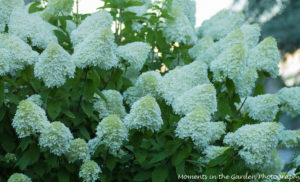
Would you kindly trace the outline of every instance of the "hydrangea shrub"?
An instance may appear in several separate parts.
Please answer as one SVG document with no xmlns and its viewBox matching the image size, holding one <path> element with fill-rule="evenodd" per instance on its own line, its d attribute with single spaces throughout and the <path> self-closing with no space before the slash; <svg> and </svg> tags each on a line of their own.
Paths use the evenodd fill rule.
<svg viewBox="0 0 300 182">
<path fill-rule="evenodd" d="M 199 28 L 195 29 L 195 0 L 103 0 L 105 5 L 93 14 L 83 14 L 71 13 L 74 0 L 51 0 L 34 3 L 25 6 L 22 0 L 0 0 L 0 155 L 0 181 L 18 182 L 43 181 L 73 182 L 80 181 L 88 182 L 101 181 L 179 181 L 179 175 L 270 175 L 298 175 L 300 167 L 300 156 L 295 156 L 291 163 L 285 164 L 278 154 L 278 150 L 298 148 L 300 140 L 300 130 L 287 130 L 278 120 L 283 112 L 295 117 L 300 114 L 300 87 L 283 88 L 276 93 L 266 93 L 263 86 L 265 77 L 277 78 L 278 72 L 279 54 L 276 41 L 273 37 L 261 38 L 258 24 L 247 24 L 242 13 L 223 10 L 204 22 Z"/>
</svg>

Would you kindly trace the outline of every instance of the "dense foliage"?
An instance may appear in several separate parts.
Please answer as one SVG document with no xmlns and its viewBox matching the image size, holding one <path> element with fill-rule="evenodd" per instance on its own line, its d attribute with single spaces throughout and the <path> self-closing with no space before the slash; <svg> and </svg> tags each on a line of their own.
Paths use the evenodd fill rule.
<svg viewBox="0 0 300 182">
<path fill-rule="evenodd" d="M 70 0 L 48 0 L 48 2 L 32 3 L 25 7 L 23 0 L 0 0 L 0 76 L 0 117 L 1 121 L 0 134 L 0 181 L 16 182 L 43 181 L 79 181 L 92 182 L 97 180 L 106 181 L 178 181 L 181 175 L 252 175 L 258 178 L 254 181 L 261 181 L 258 176 L 264 174 L 298 175 L 300 163 L 300 157 L 296 156 L 292 163 L 285 165 L 278 155 L 278 149 L 297 147 L 300 139 L 299 130 L 287 130 L 278 120 L 281 113 L 285 112 L 293 116 L 300 114 L 300 87 L 284 88 L 275 94 L 265 94 L 263 85 L 265 77 L 277 78 L 279 55 L 276 40 L 270 36 L 260 41 L 260 27 L 255 24 L 245 24 L 244 14 L 223 10 L 202 24 L 198 30 L 194 29 L 195 21 L 195 4 L 193 0 L 140 1 L 126 0 L 104 0 L 104 6 L 99 8 L 99 12 L 84 15 L 71 12 L 74 2 Z M 233 181 L 233 177 L 229 179 L 221 181 Z"/>
</svg>

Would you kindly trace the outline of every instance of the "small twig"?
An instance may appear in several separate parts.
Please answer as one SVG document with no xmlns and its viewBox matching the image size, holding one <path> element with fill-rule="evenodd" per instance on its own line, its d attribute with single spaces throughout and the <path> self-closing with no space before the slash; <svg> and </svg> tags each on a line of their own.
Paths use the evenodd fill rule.
<svg viewBox="0 0 300 182">
<path fill-rule="evenodd" d="M 240 111 L 244 105 L 246 100 L 247 100 L 247 97 L 246 97 L 243 102 L 239 109 L 238 110 L 239 113 Z"/>
</svg>

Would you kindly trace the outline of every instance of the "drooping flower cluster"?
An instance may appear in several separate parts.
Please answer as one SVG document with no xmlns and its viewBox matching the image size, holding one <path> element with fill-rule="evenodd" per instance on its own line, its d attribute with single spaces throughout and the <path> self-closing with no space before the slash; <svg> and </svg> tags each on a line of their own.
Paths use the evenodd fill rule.
<svg viewBox="0 0 300 182">
<path fill-rule="evenodd" d="M 163 34 L 166 39 L 169 43 L 175 42 L 184 43 L 182 44 L 192 45 L 196 43 L 197 39 L 196 33 L 191 23 L 183 11 L 182 8 L 177 7 L 173 9 L 172 9 L 170 14 L 172 17 L 172 19 L 167 19 L 163 30 Z"/>
<path fill-rule="evenodd" d="M 239 149 L 238 153 L 250 168 L 255 169 L 264 169 L 268 167 L 267 164 L 269 164 L 271 159 L 271 153 L 277 148 L 278 144 L 281 139 L 281 134 L 283 127 L 281 124 L 273 122 L 264 122 L 259 124 L 245 125 L 241 127 L 233 133 L 228 133 L 224 138 L 224 143 L 229 145 L 236 149 Z"/>
<path fill-rule="evenodd" d="M 46 114 L 44 110 L 40 107 L 34 103 L 28 100 L 24 100 L 19 103 L 19 104 L 15 115 L 13 119 L 12 125 L 14 129 L 15 129 L 17 133 L 19 138 L 23 138 L 30 135 L 40 133 L 50 124 L 46 116 Z"/>
<path fill-rule="evenodd" d="M 269 121 L 270 122 L 274 121 L 274 120 L 279 109 L 278 105 L 280 104 L 280 100 L 279 99 L 276 95 L 272 94 L 264 94 L 266 95 L 261 95 L 253 97 L 248 97 L 244 105 L 243 110 L 246 110 L 249 114 L 249 116 L 253 119 L 263 122 Z"/>
<path fill-rule="evenodd" d="M 0 56 L 1 54 L 0 61 L 0 76 L 2 76 L 9 72 L 10 72 L 10 62 L 9 62 L 11 58 L 12 57 L 10 52 L 6 49 L 2 48 L 0 48 Z"/>
<path fill-rule="evenodd" d="M 195 145 L 196 146 L 200 148 L 205 148 L 217 140 L 221 139 L 221 135 L 225 134 L 225 131 L 226 127 L 224 122 L 211 122 L 211 118 L 210 113 L 208 113 L 206 109 L 202 107 L 198 107 L 193 110 L 193 111 L 189 113 L 179 121 L 177 127 L 175 131 L 176 136 L 177 136 L 182 139 L 186 139 L 191 138 Z"/>
<path fill-rule="evenodd" d="M 73 136 L 70 130 L 62 123 L 57 121 L 51 123 L 43 130 L 39 138 L 39 144 L 41 147 L 50 149 L 50 152 L 58 156 L 60 156 L 63 154 L 67 153 L 70 147 L 70 143 L 73 138 Z"/>
<path fill-rule="evenodd" d="M 123 94 L 126 102 L 127 104 L 131 105 L 140 98 L 147 95 L 151 96 L 157 99 L 160 99 L 160 95 L 159 90 L 161 83 L 161 78 L 162 80 L 160 73 L 159 73 L 155 71 L 149 71 L 141 74 L 138 78 L 134 86 L 133 87 L 129 87 Z"/>
<path fill-rule="evenodd" d="M 134 42 L 121 46 L 118 47 L 117 50 L 118 55 L 129 63 L 129 67 L 127 69 L 130 71 L 140 71 L 145 63 L 149 53 L 151 49 L 150 45 L 148 43 L 140 42 Z"/>
<path fill-rule="evenodd" d="M 0 32 L 3 31 L 4 31 L 5 27 L 9 22 L 10 15 L 14 8 L 21 7 L 25 6 L 24 5 L 24 1 L 22 0 L 1 0 L 0 3 Z"/>
<path fill-rule="evenodd" d="M 90 35 L 100 31 L 102 29 L 110 29 L 111 26 L 113 22 L 113 18 L 112 17 L 108 12 L 104 11 L 100 11 L 96 13 L 95 13 L 90 16 L 87 17 L 71 34 L 71 39 L 73 44 L 76 45 L 80 43 Z"/>
<path fill-rule="evenodd" d="M 200 61 L 195 61 L 187 65 L 181 67 L 179 66 L 165 74 L 162 79 L 161 82 L 159 90 L 162 95 L 162 97 L 166 100 L 167 104 L 171 105 L 173 103 L 174 99 L 181 95 L 185 92 L 198 85 L 210 83 L 210 82 L 207 75 L 207 66 L 204 62 Z"/>
<path fill-rule="evenodd" d="M 56 15 L 60 13 L 62 13 L 62 15 L 64 15 L 68 14 L 72 11 L 74 3 L 74 0 L 48 0 L 48 3 L 46 7 L 43 11 L 41 15 L 45 20 L 47 20 L 51 17 Z"/>
<path fill-rule="evenodd" d="M 107 70 L 113 68 L 111 67 L 116 67 L 119 60 L 116 54 L 117 46 L 115 42 L 114 41 L 114 36 L 110 28 L 105 28 L 97 30 L 96 30 L 86 37 L 83 41 L 79 43 L 75 46 L 73 56 L 72 54 L 72 59 L 77 67 L 82 68 L 84 68 L 90 66 L 98 66 L 99 68 Z"/>
<path fill-rule="evenodd" d="M 134 129 L 141 130 L 145 129 L 150 130 L 153 132 L 158 131 L 159 131 L 163 124 L 163 121 L 161 117 L 161 112 L 160 108 L 155 99 L 151 96 L 144 96 L 137 101 L 132 104 L 130 112 L 125 118 L 124 121 L 125 126 L 130 130 Z"/>
<path fill-rule="evenodd" d="M 78 160 L 84 160 L 82 161 L 89 159 L 89 150 L 87 144 L 84 139 L 78 138 L 76 139 L 75 139 L 70 142 L 70 146 L 68 152 L 66 154 L 70 163 L 72 163 Z"/>
<path fill-rule="evenodd" d="M 186 114 L 194 110 L 195 108 L 200 107 L 204 107 L 209 114 L 211 114 L 217 111 L 216 91 L 213 85 L 211 84 L 203 84 L 195 87 L 185 92 L 181 95 L 179 97 L 175 98 L 172 106 L 175 113 L 182 114 Z"/>
<path fill-rule="evenodd" d="M 42 79 L 45 83 L 46 86 L 50 88 L 53 87 L 57 87 L 61 86 L 66 82 L 66 78 L 69 77 L 69 78 L 73 78 L 75 70 L 75 64 L 72 62 L 71 57 L 61 46 L 55 43 L 52 43 L 48 45 L 48 46 L 40 56 L 38 62 L 35 64 L 34 69 L 34 73 L 36 77 Z"/>
<path fill-rule="evenodd" d="M 28 65 L 33 65 L 38 59 L 38 53 L 32 50 L 32 48 L 22 40 L 20 38 L 13 35 L 4 33 L 0 33 L 0 47 L 1 49 L 5 49 L 5 52 L 4 50 L 0 51 L 5 55 L 0 59 L 4 61 L 8 64 L 8 70 L 11 71 L 15 71 L 23 68 Z"/>
<path fill-rule="evenodd" d="M 203 36 L 210 35 L 213 39 L 218 40 L 225 37 L 227 34 L 236 29 L 240 27 L 244 22 L 244 17 L 242 13 L 233 12 L 228 10 L 222 10 L 208 20 L 204 21 L 199 29 L 199 34 Z"/>
<path fill-rule="evenodd" d="M 5 162 L 8 163 L 13 163 L 17 161 L 17 158 L 15 154 L 13 153 L 6 153 L 4 157 Z"/>
<path fill-rule="evenodd" d="M 91 160 L 89 160 L 84 163 L 83 164 L 80 169 L 79 173 L 79 177 L 83 178 L 83 182 L 94 182 L 99 178 L 98 174 L 102 172 L 100 167 L 99 167 L 97 163 Z"/>
<path fill-rule="evenodd" d="M 280 100 L 281 104 L 280 110 L 287 113 L 292 116 L 294 116 L 298 114 L 300 114 L 300 87 L 293 87 L 289 88 L 283 88 L 280 90 L 279 90 L 277 94 Z"/>
<path fill-rule="evenodd" d="M 8 25 L 10 34 L 17 36 L 26 42 L 30 40 L 31 45 L 45 49 L 50 43 L 56 43 L 57 39 L 53 32 L 56 28 L 47 22 L 41 19 L 41 17 L 37 14 L 29 14 L 25 11 L 27 11 L 25 7 L 20 7 L 22 8 L 15 8 L 12 13 L 10 17 L 10 20 Z"/>
<path fill-rule="evenodd" d="M 13 173 L 15 174 L 11 175 L 7 182 L 31 182 L 32 180 L 27 176 L 21 173 Z"/>
<path fill-rule="evenodd" d="M 125 108 L 123 105 L 123 97 L 118 91 L 114 90 L 106 90 L 102 91 L 102 93 L 105 98 L 105 100 L 101 97 L 97 95 L 94 96 L 97 97 L 93 105 L 95 112 L 96 110 L 99 114 L 99 118 L 102 118 L 107 117 L 107 116 L 112 114 L 117 115 L 121 118 L 123 118 L 126 114 Z"/>
</svg>

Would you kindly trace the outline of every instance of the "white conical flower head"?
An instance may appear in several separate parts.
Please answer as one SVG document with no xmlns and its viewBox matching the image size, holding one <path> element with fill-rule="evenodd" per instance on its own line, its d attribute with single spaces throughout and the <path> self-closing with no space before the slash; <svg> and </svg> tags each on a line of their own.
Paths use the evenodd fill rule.
<svg viewBox="0 0 300 182">
<path fill-rule="evenodd" d="M 111 26 L 113 22 L 113 19 L 111 15 L 106 11 L 103 10 L 98 12 L 92 14 L 92 15 L 87 17 L 71 34 L 71 38 L 73 45 L 76 45 L 82 42 L 86 38 L 90 35 L 93 34 L 104 28 L 105 29 L 110 29 Z"/>
<path fill-rule="evenodd" d="M 14 174 L 10 176 L 7 182 L 32 182 L 32 180 L 27 176 L 21 173 L 14 173 Z"/>
<path fill-rule="evenodd" d="M 276 95 L 272 94 L 266 94 L 264 95 L 260 95 L 253 97 L 248 97 L 244 105 L 243 110 L 244 110 L 248 113 L 251 118 L 262 122 L 273 122 L 276 117 L 277 113 L 279 110 L 278 104 L 279 105 L 280 104 L 280 100 L 279 99 Z"/>
<path fill-rule="evenodd" d="M 224 139 L 224 143 L 225 143 L 233 147 L 237 150 L 239 150 L 239 154 L 249 167 L 253 169 L 260 169 L 264 168 L 267 163 L 270 162 L 271 157 L 270 155 L 273 150 L 276 149 L 280 140 L 283 127 L 281 124 L 273 122 L 263 122 L 259 124 L 245 125 L 240 128 L 233 133 L 228 133 Z"/>
<path fill-rule="evenodd" d="M 87 160 L 89 161 L 84 162 L 80 168 L 79 175 L 83 180 L 83 182 L 96 182 L 99 177 L 99 173 L 101 173 L 102 172 L 100 167 L 99 166 L 96 162 L 92 160 Z"/>
<path fill-rule="evenodd" d="M 10 69 L 11 71 L 15 71 L 21 69 L 23 69 L 25 66 L 34 64 L 38 59 L 38 53 L 32 50 L 31 46 L 30 46 L 18 37 L 9 34 L 3 33 L 5 34 L 0 33 L 0 48 L 4 48 L 8 50 L 11 54 L 11 59 L 9 60 L 10 64 Z"/>
<path fill-rule="evenodd" d="M 35 134 L 40 133 L 50 124 L 46 116 L 46 114 L 44 110 L 40 107 L 34 103 L 28 100 L 24 100 L 19 103 L 19 104 L 15 115 L 13 119 L 12 125 L 18 135 L 19 138 L 23 138 L 32 134 Z"/>
<path fill-rule="evenodd" d="M 51 123 L 43 130 L 39 138 L 39 144 L 41 147 L 50 149 L 50 152 L 58 156 L 61 156 L 62 154 L 66 154 L 69 151 L 70 143 L 73 138 L 73 136 L 69 128 L 68 128 L 62 123 L 57 121 Z"/>
<path fill-rule="evenodd" d="M 94 110 L 98 112 L 99 114 L 99 118 L 103 118 L 109 116 L 107 115 L 113 114 L 117 115 L 121 118 L 123 118 L 126 114 L 125 108 L 123 105 L 123 97 L 118 91 L 114 90 L 103 90 L 102 93 L 106 100 L 105 100 L 101 97 L 97 95 L 94 95 L 98 98 L 95 101 L 93 106 Z"/>
<path fill-rule="evenodd" d="M 47 22 L 42 20 L 41 17 L 40 18 L 38 14 L 28 14 L 26 8 L 17 8 L 15 9 L 14 9 L 10 17 L 9 26 L 8 24 L 10 34 L 17 36 L 27 43 L 29 39 L 32 45 L 32 46 L 36 46 L 40 48 L 44 49 L 51 43 L 56 43 L 57 39 L 53 32 L 56 28 L 52 25 Z"/>
<path fill-rule="evenodd" d="M 213 39 L 208 35 L 208 36 L 203 37 L 203 38 L 198 40 L 198 41 L 189 51 L 190 56 L 193 58 L 197 58 L 197 60 L 201 60 L 208 64 L 212 61 L 218 56 L 218 52 L 216 44 L 215 44 Z"/>
<path fill-rule="evenodd" d="M 154 98 L 150 96 L 146 96 L 141 98 L 132 105 L 131 108 L 130 113 L 125 117 L 124 122 L 124 123 L 128 129 L 136 129 L 138 130 L 143 129 L 147 129 L 153 131 L 151 132 L 158 131 L 159 131 L 163 124 L 163 121 L 161 115 L 161 111 L 159 106 Z"/>
<path fill-rule="evenodd" d="M 246 65 L 245 54 L 245 49 L 243 45 L 244 44 L 238 44 L 232 47 L 233 48 L 228 49 L 218 56 L 215 60 L 211 62 L 210 66 L 210 70 L 212 71 L 214 76 L 214 80 L 219 81 L 224 81 L 227 77 L 233 80 L 238 77 L 239 77 L 241 72 Z"/>
<path fill-rule="evenodd" d="M 276 93 L 278 96 L 280 100 L 281 104 L 280 110 L 287 113 L 292 116 L 296 116 L 296 115 L 300 114 L 300 87 L 291 87 L 289 88 L 285 87 L 278 91 L 278 93 Z"/>
<path fill-rule="evenodd" d="M 196 4 L 195 0 L 174 0 L 172 1 L 172 5 L 171 9 L 180 8 L 181 8 L 186 17 L 188 18 L 193 28 L 195 26 L 196 18 L 195 13 L 196 15 Z"/>
<path fill-rule="evenodd" d="M 167 42 L 171 43 L 173 42 L 177 42 L 189 45 L 192 45 L 196 43 L 197 39 L 197 37 L 194 29 L 192 25 L 189 20 L 183 12 L 181 8 L 174 8 L 176 9 L 172 9 L 171 16 L 174 18 L 170 19 L 167 19 L 164 27 L 163 32 L 164 37 L 166 37 Z"/>
<path fill-rule="evenodd" d="M 200 107 L 204 107 L 207 111 L 207 112 L 211 114 L 217 111 L 216 91 L 213 85 L 211 84 L 203 84 L 195 87 L 185 92 L 180 96 L 176 97 L 172 105 L 174 112 L 178 114 L 186 114 L 194 110 L 195 108 Z"/>
<path fill-rule="evenodd" d="M 0 48 L 0 56 L 1 54 L 0 61 L 0 76 L 2 76 L 10 72 L 10 60 L 12 59 L 12 55 L 9 50 L 2 48 Z"/>
<path fill-rule="evenodd" d="M 0 32 L 3 31 L 4 31 L 5 27 L 9 22 L 10 15 L 14 8 L 21 7 L 25 6 L 24 5 L 24 1 L 22 0 L 1 0 L 0 3 Z"/>
<path fill-rule="evenodd" d="M 90 66 L 98 66 L 99 68 L 107 70 L 117 66 L 119 60 L 116 55 L 117 46 L 115 42 L 114 41 L 114 36 L 111 30 L 112 29 L 100 29 L 87 36 L 83 41 L 79 43 L 75 46 L 74 53 L 72 56 L 72 58 L 77 67 L 82 68 L 84 68 Z"/>
<path fill-rule="evenodd" d="M 41 16 L 46 20 L 53 16 L 55 16 L 59 14 L 60 12 L 62 15 L 66 15 L 72 12 L 74 3 L 74 0 L 48 0 L 47 3 L 48 1 L 46 8 L 41 12 Z"/>
<path fill-rule="evenodd" d="M 128 69 L 137 70 L 135 71 L 140 71 L 145 63 L 149 53 L 151 49 L 150 45 L 148 43 L 140 42 L 133 42 L 125 45 L 121 46 L 118 47 L 117 50 L 118 55 L 127 61 L 130 65 Z"/>
<path fill-rule="evenodd" d="M 276 78 L 279 72 L 279 66 L 280 57 L 279 52 L 276 41 L 273 37 L 267 37 L 254 48 L 249 52 L 249 56 L 248 60 L 249 64 L 254 66 L 260 71 L 264 71 L 270 74 L 271 77 Z"/>
<path fill-rule="evenodd" d="M 177 67 L 166 74 L 163 77 L 161 81 L 160 88 L 160 94 L 161 92 L 163 98 L 166 100 L 167 104 L 171 105 L 173 103 L 174 99 L 181 95 L 186 91 L 200 84 L 205 84 L 210 82 L 207 75 L 207 66 L 204 62 L 200 61 L 195 61 L 187 65 L 181 67 Z"/>
<path fill-rule="evenodd" d="M 38 62 L 35 64 L 34 69 L 34 73 L 36 77 L 43 80 L 46 86 L 50 88 L 53 87 L 59 87 L 63 85 L 66 81 L 67 77 L 72 78 L 74 77 L 75 68 L 75 64 L 72 62 L 71 57 L 68 52 L 67 52 L 59 45 L 55 43 L 53 43 L 48 45 L 48 46 L 40 56 Z"/>
<path fill-rule="evenodd" d="M 96 134 L 99 139 L 99 141 L 105 145 L 109 150 L 110 153 L 116 156 L 117 156 L 124 141 L 128 140 L 128 130 L 125 126 L 124 124 L 117 115 L 109 115 L 101 121 L 98 125 L 96 130 Z"/>
<path fill-rule="evenodd" d="M 225 132 L 226 127 L 224 122 L 210 122 L 211 118 L 210 114 L 208 113 L 206 109 L 202 107 L 198 107 L 189 113 L 179 121 L 177 127 L 175 131 L 176 136 L 177 136 L 182 139 L 186 139 L 191 138 L 197 148 L 204 148 L 213 143 L 221 137 Z"/>
<path fill-rule="evenodd" d="M 222 10 L 213 16 L 208 20 L 204 21 L 199 29 L 199 33 L 204 36 L 209 35 L 214 39 L 218 40 L 224 37 L 229 33 L 234 30 L 238 28 L 242 25 L 244 21 L 244 17 L 242 13 L 232 11 L 228 10 Z"/>
<path fill-rule="evenodd" d="M 89 159 L 89 149 L 85 140 L 81 139 L 82 138 L 79 138 L 75 139 L 70 142 L 70 146 L 69 150 L 66 155 L 67 157 L 69 162 L 72 163 L 78 160 L 80 160 L 84 161 L 88 159 Z"/>
<path fill-rule="evenodd" d="M 255 67 L 251 66 L 246 66 L 241 71 L 239 76 L 234 78 L 233 80 L 235 87 L 235 92 L 241 97 L 245 97 L 251 94 L 254 87 L 255 87 L 255 83 L 258 77 L 258 75 Z"/>
<path fill-rule="evenodd" d="M 126 101 L 130 106 L 132 104 L 140 98 L 147 95 L 151 96 L 157 99 L 160 99 L 160 95 L 159 91 L 161 80 L 162 79 L 160 73 L 159 73 L 155 71 L 147 71 L 149 72 L 145 72 L 140 75 L 137 80 L 134 87 L 130 87 L 123 93 Z"/>
</svg>

